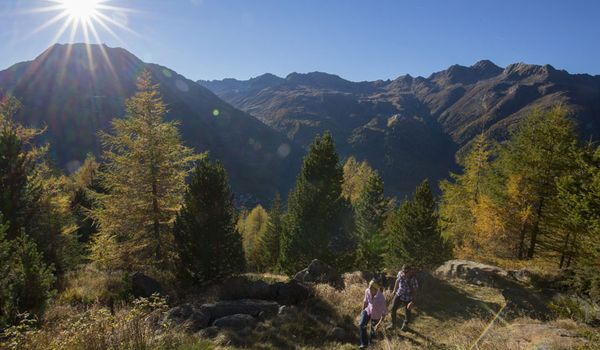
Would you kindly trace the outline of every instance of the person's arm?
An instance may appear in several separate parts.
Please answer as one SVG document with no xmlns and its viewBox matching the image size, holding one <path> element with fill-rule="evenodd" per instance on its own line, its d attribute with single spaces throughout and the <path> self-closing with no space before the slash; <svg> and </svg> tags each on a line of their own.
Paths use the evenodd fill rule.
<svg viewBox="0 0 600 350">
<path fill-rule="evenodd" d="M 412 309 L 414 307 L 416 299 L 418 287 L 418 283 L 415 277 L 413 277 L 413 280 L 411 284 L 411 300 L 407 306 L 408 309 Z"/>
<path fill-rule="evenodd" d="M 394 287 L 392 293 L 392 295 L 395 295 L 398 288 L 399 283 L 399 279 L 397 278 L 395 282 Z"/>
<path fill-rule="evenodd" d="M 381 324 L 382 324 L 384 319 L 386 315 L 384 314 L 383 314 L 378 323 L 374 326 L 374 330 L 376 331 Z"/>
<path fill-rule="evenodd" d="M 365 291 L 365 295 L 363 300 L 363 304 L 361 310 L 361 311 L 365 309 L 366 309 L 366 308 L 368 304 L 368 300 L 367 291 Z"/>
</svg>

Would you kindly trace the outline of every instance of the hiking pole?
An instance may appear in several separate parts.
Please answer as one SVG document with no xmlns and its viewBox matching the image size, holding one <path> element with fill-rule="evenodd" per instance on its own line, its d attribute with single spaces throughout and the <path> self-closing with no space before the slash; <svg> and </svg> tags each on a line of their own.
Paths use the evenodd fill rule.
<svg viewBox="0 0 600 350">
<path fill-rule="evenodd" d="M 473 345 L 471 346 L 470 350 L 477 349 L 479 349 L 478 344 L 483 338 L 491 328 L 495 322 L 499 317 L 502 311 L 506 308 L 507 304 L 506 302 L 499 310 L 495 315 L 493 319 L 490 322 L 484 329 Z"/>
</svg>

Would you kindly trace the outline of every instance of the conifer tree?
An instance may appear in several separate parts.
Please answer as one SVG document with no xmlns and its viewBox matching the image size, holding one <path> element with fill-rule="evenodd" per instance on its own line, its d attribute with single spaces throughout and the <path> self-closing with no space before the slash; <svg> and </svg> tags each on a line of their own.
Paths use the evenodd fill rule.
<svg viewBox="0 0 600 350">
<path fill-rule="evenodd" d="M 198 163 L 193 173 L 189 187 L 184 198 L 184 204 L 176 219 L 174 227 L 174 235 L 180 275 L 193 284 L 197 284 L 244 271 L 244 253 L 242 243 L 242 237 L 235 227 L 236 217 L 233 199 L 226 172 L 221 163 L 204 159 Z"/>
<path fill-rule="evenodd" d="M 348 236 L 345 213 L 346 203 L 341 194 L 343 175 L 331 134 L 327 132 L 323 137 L 317 136 L 304 159 L 302 167 L 294 188 L 291 192 L 288 199 L 288 212 L 284 222 L 281 240 L 280 265 L 286 273 L 294 273 L 306 266 L 314 259 L 320 259 L 331 265 L 335 265 L 339 256 L 344 253 L 345 246 L 338 243 L 344 241 L 343 237 Z"/>
<path fill-rule="evenodd" d="M 27 312 L 40 317 L 48 301 L 54 294 L 53 288 L 56 279 L 53 273 L 53 267 L 46 264 L 41 253 L 38 251 L 36 243 L 23 232 L 12 240 L 7 238 L 9 225 L 4 223 L 0 212 L 0 270 L 0 329 L 14 323 L 19 313 Z"/>
<path fill-rule="evenodd" d="M 416 266 L 431 266 L 441 262 L 449 257 L 449 247 L 441 236 L 437 225 L 438 219 L 435 209 L 435 202 L 428 181 L 424 180 L 416 189 L 413 197 L 405 201 L 401 205 L 390 217 L 386 224 L 385 230 L 388 238 L 388 250 L 386 256 L 386 262 L 388 267 L 396 269 L 403 264 L 408 264 Z"/>
<path fill-rule="evenodd" d="M 384 187 L 383 182 L 377 173 L 373 172 L 368 178 L 364 188 L 354 207 L 355 222 L 356 226 L 355 233 L 357 241 L 357 260 L 356 264 L 358 267 L 372 271 L 379 271 L 383 265 L 383 254 L 385 246 L 385 242 L 384 237 L 381 233 L 388 207 L 388 204 L 384 195 Z"/>
<path fill-rule="evenodd" d="M 14 116 L 21 107 L 19 101 L 12 97 L 4 97 L 0 102 L 0 210 L 3 214 L 6 221 L 10 222 L 7 233 L 7 239 L 15 239 L 24 227 L 29 234 L 35 222 L 33 218 L 35 213 L 34 208 L 40 200 L 41 192 L 36 172 L 36 168 L 45 152 L 47 147 L 38 148 L 33 143 L 34 138 L 44 131 L 24 127 L 14 120 Z"/>
<path fill-rule="evenodd" d="M 546 112 L 536 111 L 529 115 L 511 136 L 510 140 L 501 148 L 498 160 L 495 164 L 506 184 L 506 194 L 499 204 L 504 207 L 511 208 L 505 218 L 507 225 L 514 227 L 512 234 L 516 243 L 517 256 L 522 259 L 527 258 L 533 258 L 540 238 L 543 234 L 552 232 L 551 219 L 558 209 L 553 199 L 557 192 L 556 179 L 572 171 L 575 165 L 572 155 L 577 145 L 577 135 L 574 122 L 569 118 L 567 110 L 561 106 L 557 106 Z M 515 219 L 519 220 L 518 224 L 513 223 Z"/>
<path fill-rule="evenodd" d="M 589 145 L 576 154 L 576 158 L 578 166 L 578 171 L 564 176 L 558 179 L 558 192 L 557 199 L 560 209 L 560 225 L 564 230 L 558 246 L 560 255 L 559 268 L 570 268 L 574 271 L 573 284 L 579 291 L 590 296 L 594 301 L 600 301 L 600 275 L 597 270 L 600 265 L 600 147 L 595 150 Z"/>
<path fill-rule="evenodd" d="M 367 181 L 375 172 L 366 161 L 358 162 L 354 157 L 350 156 L 343 165 L 343 174 L 342 195 L 346 198 L 353 204 L 358 200 L 365 186 Z"/>
<path fill-rule="evenodd" d="M 279 193 L 277 193 L 274 199 L 268 214 L 268 219 L 265 233 L 260 237 L 257 249 L 258 249 L 261 262 L 260 263 L 267 271 L 276 272 L 278 268 L 277 266 L 280 249 L 280 239 L 282 228 L 283 214 L 283 210 Z"/>
<path fill-rule="evenodd" d="M 107 192 L 96 195 L 98 206 L 92 213 L 99 226 L 99 232 L 95 237 L 92 252 L 93 259 L 105 266 L 131 269 L 148 267 L 153 264 L 157 267 L 164 267 L 171 248 L 172 239 L 171 228 L 185 189 L 185 179 L 191 167 L 192 162 L 198 158 L 190 148 L 183 146 L 177 128 L 178 123 L 163 121 L 167 111 L 158 89 L 151 81 L 151 73 L 144 69 L 137 81 L 138 92 L 126 102 L 126 118 L 113 120 L 114 134 L 101 134 L 104 148 L 105 169 L 100 172 L 100 184 Z"/>
<path fill-rule="evenodd" d="M 262 271 L 263 267 L 261 263 L 261 252 L 258 246 L 259 242 L 266 232 L 269 218 L 266 210 L 259 204 L 250 211 L 242 223 L 240 232 L 243 238 L 243 243 L 248 269 L 254 271 Z"/>
<path fill-rule="evenodd" d="M 472 256 L 488 247 L 491 239 L 497 239 L 497 237 L 490 237 L 489 231 L 493 229 L 488 226 L 483 231 L 478 229 L 478 223 L 484 222 L 484 216 L 490 213 L 485 213 L 483 209 L 490 210 L 489 192 L 492 185 L 491 176 L 492 178 L 490 159 L 493 156 L 490 143 L 482 133 L 473 140 L 471 149 L 460 162 L 463 168 L 463 174 L 450 173 L 451 180 L 444 180 L 439 183 L 442 191 L 442 196 L 440 202 L 440 227 L 442 231 L 442 235 L 454 243 L 455 251 L 460 255 Z"/>
</svg>

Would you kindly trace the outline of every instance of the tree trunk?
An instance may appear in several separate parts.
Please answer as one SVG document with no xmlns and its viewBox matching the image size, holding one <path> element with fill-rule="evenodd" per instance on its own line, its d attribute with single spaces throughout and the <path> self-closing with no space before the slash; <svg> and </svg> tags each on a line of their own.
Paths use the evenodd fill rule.
<svg viewBox="0 0 600 350">
<path fill-rule="evenodd" d="M 568 231 L 564 241 L 563 248 L 561 252 L 560 262 L 559 264 L 559 268 L 562 269 L 564 265 L 566 254 L 567 256 L 568 244 L 571 233 L 569 232 Z"/>
<path fill-rule="evenodd" d="M 541 214 L 544 200 L 543 196 L 540 200 L 539 205 L 536 211 L 536 220 L 531 234 L 530 245 L 527 254 L 527 258 L 529 259 L 533 258 L 535 249 L 535 246 L 537 242 L 537 238 L 539 231 L 539 226 L 541 219 Z"/>
</svg>

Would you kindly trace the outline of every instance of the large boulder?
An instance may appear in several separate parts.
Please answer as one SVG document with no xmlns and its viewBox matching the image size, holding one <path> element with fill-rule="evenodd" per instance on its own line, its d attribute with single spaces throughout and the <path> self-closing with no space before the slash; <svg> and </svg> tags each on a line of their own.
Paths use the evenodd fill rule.
<svg viewBox="0 0 600 350">
<path fill-rule="evenodd" d="M 271 292 L 274 296 L 275 300 L 280 304 L 285 305 L 293 305 L 298 304 L 302 302 L 310 297 L 310 290 L 305 286 L 299 283 L 295 280 L 286 283 L 282 282 L 278 282 L 271 285 L 270 284 Z"/>
<path fill-rule="evenodd" d="M 200 309 L 205 313 L 209 315 L 211 320 L 219 319 L 229 315 L 242 314 L 249 315 L 255 317 L 268 318 L 277 315 L 279 308 L 278 303 L 273 301 L 246 299 L 239 300 L 221 301 L 211 304 L 203 304 Z"/>
<path fill-rule="evenodd" d="M 155 293 L 162 294 L 162 289 L 160 283 L 156 280 L 148 276 L 141 272 L 136 272 L 131 275 L 131 282 L 132 294 L 136 297 L 149 297 Z"/>
<path fill-rule="evenodd" d="M 163 322 L 168 322 L 173 326 L 182 328 L 188 331 L 194 332 L 207 327 L 210 322 L 210 315 L 199 308 L 189 303 L 187 303 L 175 307 L 166 312 L 165 317 Z"/>
<path fill-rule="evenodd" d="M 300 271 L 294 276 L 294 280 L 301 282 L 326 283 L 331 285 L 337 288 L 344 288 L 344 282 L 341 275 L 334 269 L 330 266 L 319 260 L 316 259 L 311 262 L 307 268 Z"/>
<path fill-rule="evenodd" d="M 233 314 L 216 319 L 213 323 L 213 326 L 220 328 L 224 328 L 236 330 L 240 330 L 246 328 L 252 328 L 256 326 L 259 321 L 254 317 L 250 315 L 246 314 Z"/>
<path fill-rule="evenodd" d="M 508 271 L 495 266 L 475 262 L 466 260 L 449 260 L 440 266 L 435 270 L 435 274 L 440 277 L 463 279 L 471 284 L 496 287 L 508 278 L 510 278 Z"/>
</svg>

